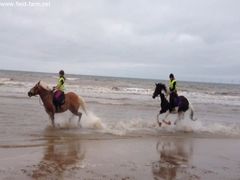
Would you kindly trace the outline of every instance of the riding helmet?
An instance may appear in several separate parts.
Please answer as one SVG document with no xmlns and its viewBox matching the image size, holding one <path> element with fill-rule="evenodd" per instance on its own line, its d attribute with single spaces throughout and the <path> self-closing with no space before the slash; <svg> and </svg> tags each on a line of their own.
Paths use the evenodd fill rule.
<svg viewBox="0 0 240 180">
<path fill-rule="evenodd" d="M 169 78 L 174 78 L 174 75 L 171 73 L 169 76 Z"/>
<path fill-rule="evenodd" d="M 64 72 L 65 71 L 61 70 L 59 71 L 59 75 L 64 76 Z"/>
</svg>

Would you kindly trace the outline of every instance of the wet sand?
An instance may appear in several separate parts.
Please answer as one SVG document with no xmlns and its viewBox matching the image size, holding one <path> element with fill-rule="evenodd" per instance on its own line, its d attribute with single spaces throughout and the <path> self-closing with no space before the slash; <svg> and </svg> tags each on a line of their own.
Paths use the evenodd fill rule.
<svg viewBox="0 0 240 180">
<path fill-rule="evenodd" d="M 69 132 L 62 136 L 60 130 L 55 132 L 46 131 L 46 137 L 42 145 L 35 146 L 31 145 L 25 147 L 21 146 L 17 147 L 11 146 L 0 149 L 0 154 L 1 160 L 0 167 L 0 178 L 3 179 L 239 179 L 240 175 L 240 160 L 239 155 L 240 141 L 236 139 L 208 139 L 168 137 L 131 138 L 121 139 L 117 138 L 95 139 L 88 139 L 76 137 Z"/>
<path fill-rule="evenodd" d="M 187 179 L 239 179 L 240 175 L 240 158 L 239 154 L 240 144 L 240 138 L 202 137 L 193 137 L 191 133 L 171 134 L 161 134 L 157 136 L 151 135 L 119 136 L 100 132 L 85 128 L 58 128 L 54 129 L 48 126 L 50 123 L 46 114 L 36 98 L 31 99 L 22 97 L 5 97 L 1 96 L 0 110 L 1 126 L 0 131 L 1 135 L 0 146 L 0 179 L 97 179 Z M 94 104 L 89 104 L 89 106 L 94 106 Z"/>
</svg>

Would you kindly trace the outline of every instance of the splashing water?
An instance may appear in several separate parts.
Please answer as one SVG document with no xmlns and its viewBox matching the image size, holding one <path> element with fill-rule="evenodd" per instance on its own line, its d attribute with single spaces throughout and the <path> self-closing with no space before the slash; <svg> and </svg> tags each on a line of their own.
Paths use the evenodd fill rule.
<svg viewBox="0 0 240 180">
<path fill-rule="evenodd" d="M 56 114 L 55 117 L 55 122 L 57 127 L 63 129 L 79 128 L 78 120 L 78 116 L 73 115 L 69 112 L 64 112 L 66 113 Z M 81 119 L 80 124 L 83 128 L 99 129 L 103 129 L 106 127 L 105 125 L 98 116 L 97 116 L 92 112 L 88 111 L 88 113 L 87 117 L 84 113 Z M 51 124 L 48 125 L 51 126 Z"/>
<path fill-rule="evenodd" d="M 158 127 L 157 123 L 154 121 L 147 121 L 140 119 L 134 119 L 127 121 L 119 121 L 115 123 L 111 124 L 105 124 L 100 117 L 99 117 L 93 112 L 89 111 L 87 117 L 84 113 L 80 123 L 83 129 L 84 128 L 96 130 L 99 130 L 103 133 L 108 133 L 119 136 L 136 135 L 141 134 L 158 135 L 162 133 L 182 133 L 180 132 L 187 133 L 193 133 L 196 135 L 204 136 L 209 135 L 217 135 L 229 137 L 234 136 L 240 137 L 240 126 L 237 124 L 227 124 L 218 122 L 212 123 L 207 123 L 198 119 L 197 121 L 193 121 L 187 118 L 183 119 L 185 120 L 178 121 L 176 125 L 171 124 L 170 126 L 163 124 L 162 127 Z M 78 117 L 76 116 L 72 117 L 70 121 L 69 119 L 72 115 L 68 113 L 64 113 L 60 115 L 58 113 L 55 118 L 56 126 L 62 129 L 66 129 L 79 128 L 78 123 Z"/>
<path fill-rule="evenodd" d="M 86 116 L 84 116 L 84 117 L 81 121 L 83 127 L 85 127 L 95 129 L 103 129 L 107 126 L 101 121 L 101 119 L 92 112 L 90 111 L 88 111 L 88 115 Z"/>
</svg>

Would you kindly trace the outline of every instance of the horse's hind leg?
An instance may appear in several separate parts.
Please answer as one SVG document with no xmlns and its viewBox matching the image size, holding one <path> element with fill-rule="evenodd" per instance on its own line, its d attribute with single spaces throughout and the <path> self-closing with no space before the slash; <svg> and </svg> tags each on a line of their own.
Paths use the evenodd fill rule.
<svg viewBox="0 0 240 180">
<path fill-rule="evenodd" d="M 78 122 L 78 124 L 81 128 L 80 122 L 82 115 L 82 113 L 78 111 L 78 108 L 74 107 L 76 108 L 70 108 L 69 110 L 75 115 L 79 117 Z"/>
<path fill-rule="evenodd" d="M 177 122 L 184 118 L 184 113 L 185 112 L 182 111 L 178 112 L 177 117 L 177 118 L 174 122 L 175 126 Z"/>
<path fill-rule="evenodd" d="M 55 128 L 54 115 L 53 113 L 49 113 L 49 116 L 51 120 L 53 128 L 54 126 Z"/>
<path fill-rule="evenodd" d="M 80 122 L 82 115 L 82 114 L 83 113 L 79 112 L 77 113 L 79 118 L 78 123 L 78 124 L 81 128 Z"/>
<path fill-rule="evenodd" d="M 160 113 L 158 113 L 157 116 L 157 122 L 159 126 L 160 128 L 162 124 L 159 120 Z"/>
<path fill-rule="evenodd" d="M 73 114 L 79 117 L 78 122 L 78 126 L 82 127 L 81 126 L 80 122 L 82 115 L 82 113 L 81 112 L 77 112 L 75 111 L 71 113 L 73 113 Z"/>
</svg>

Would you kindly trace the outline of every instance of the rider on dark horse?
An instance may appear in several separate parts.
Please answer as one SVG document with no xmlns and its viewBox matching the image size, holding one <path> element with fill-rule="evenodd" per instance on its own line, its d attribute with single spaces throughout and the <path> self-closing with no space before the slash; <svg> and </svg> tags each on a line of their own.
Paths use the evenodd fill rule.
<svg viewBox="0 0 240 180">
<path fill-rule="evenodd" d="M 65 88 L 64 85 L 65 79 L 64 74 L 65 74 L 63 70 L 60 70 L 59 72 L 59 76 L 57 84 L 57 86 L 53 88 L 54 94 L 53 98 L 53 102 L 56 108 L 56 111 L 59 112 L 61 108 L 61 105 L 64 104 L 64 92 Z"/>
<path fill-rule="evenodd" d="M 175 110 L 176 104 L 178 103 L 176 103 L 178 95 L 177 93 L 177 89 L 176 87 L 177 83 L 173 74 L 171 73 L 169 76 L 170 79 L 169 84 L 169 92 L 170 96 L 169 101 L 170 105 L 169 110 L 170 112 L 174 112 Z"/>
</svg>

